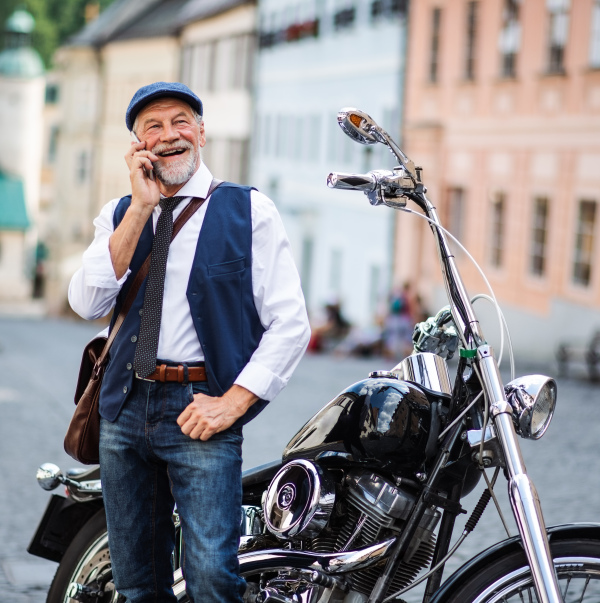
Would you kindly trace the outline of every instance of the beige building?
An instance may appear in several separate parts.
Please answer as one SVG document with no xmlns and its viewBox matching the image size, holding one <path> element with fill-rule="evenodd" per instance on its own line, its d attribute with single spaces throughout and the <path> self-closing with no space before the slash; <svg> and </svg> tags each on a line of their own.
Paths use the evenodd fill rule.
<svg viewBox="0 0 600 603">
<path fill-rule="evenodd" d="M 600 323 L 600 0 L 421 0 L 411 3 L 409 47 L 407 71 L 404 147 L 411 158 L 424 168 L 423 178 L 446 226 L 463 242 L 485 271 L 506 314 L 518 356 L 545 359 L 551 357 L 559 341 L 587 342 Z M 404 215 L 398 217 L 395 280 L 413 280 L 433 310 L 446 303 L 432 238 L 425 223 Z M 484 284 L 463 252 L 456 255 L 470 294 L 486 292 Z M 495 324 L 485 321 L 486 333 L 497 333 Z"/>
<path fill-rule="evenodd" d="M 141 86 L 156 81 L 183 81 L 191 86 L 204 102 L 208 143 L 203 157 L 217 178 L 243 180 L 246 171 L 250 118 L 249 80 L 254 22 L 253 2 L 246 0 L 230 0 L 223 2 L 200 0 L 118 0 L 56 52 L 54 77 L 59 90 L 58 115 L 54 123 L 57 151 L 52 170 L 54 209 L 49 235 L 51 262 L 47 296 L 50 312 L 61 312 L 65 307 L 68 281 L 79 265 L 82 253 L 93 237 L 92 220 L 109 200 L 126 195 L 130 191 L 129 174 L 123 157 L 131 141 L 125 126 L 125 110 L 135 91 Z"/>
</svg>

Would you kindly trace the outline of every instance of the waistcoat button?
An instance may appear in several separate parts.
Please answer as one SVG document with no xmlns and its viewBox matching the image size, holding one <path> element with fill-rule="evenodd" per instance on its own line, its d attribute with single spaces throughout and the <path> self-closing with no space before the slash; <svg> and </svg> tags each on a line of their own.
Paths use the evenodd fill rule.
<svg viewBox="0 0 600 603">
<path fill-rule="evenodd" d="M 137 340 L 137 336 L 133 335 L 131 338 L 131 342 L 136 342 Z"/>
<path fill-rule="evenodd" d="M 132 365 L 131 363 L 127 363 L 126 368 L 128 369 L 126 370 L 130 370 L 132 369 Z"/>
<path fill-rule="evenodd" d="M 123 388 L 123 393 L 127 393 L 128 389 L 127 385 L 126 387 L 125 385 Z"/>
</svg>

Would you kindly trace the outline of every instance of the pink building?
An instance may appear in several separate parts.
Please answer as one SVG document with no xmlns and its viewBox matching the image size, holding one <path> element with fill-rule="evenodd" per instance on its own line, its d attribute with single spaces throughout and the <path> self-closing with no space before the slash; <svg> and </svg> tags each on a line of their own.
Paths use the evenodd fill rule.
<svg viewBox="0 0 600 603">
<path fill-rule="evenodd" d="M 404 124 L 406 153 L 424 169 L 423 178 L 445 224 L 463 242 L 485 271 L 506 314 L 518 355 L 546 359 L 552 356 L 558 341 L 588 342 L 600 323 L 600 0 L 416 0 L 411 2 Z M 395 281 L 413 280 L 433 311 L 446 302 L 432 238 L 425 223 L 403 214 L 398 218 Z M 470 294 L 488 291 L 464 254 L 456 254 Z M 486 333 L 497 333 L 494 323 L 484 323 Z"/>
</svg>

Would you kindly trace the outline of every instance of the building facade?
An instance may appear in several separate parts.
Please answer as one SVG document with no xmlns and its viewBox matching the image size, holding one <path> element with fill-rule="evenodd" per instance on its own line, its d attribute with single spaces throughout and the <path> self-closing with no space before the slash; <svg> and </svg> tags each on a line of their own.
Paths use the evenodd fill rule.
<svg viewBox="0 0 600 603">
<path fill-rule="evenodd" d="M 586 343 L 600 326 L 600 0 L 420 0 L 411 4 L 405 122 L 405 144 L 407 155 L 424 168 L 423 178 L 446 226 L 462 241 L 485 271 L 502 306 L 519 356 L 547 360 L 561 341 Z M 446 303 L 432 239 L 426 224 L 402 214 L 397 221 L 396 278 L 414 280 L 433 308 Z M 457 251 L 458 262 L 470 293 L 487 292 L 477 272 L 464 253 Z M 493 322 L 485 320 L 486 333 L 498 331 Z"/>
<path fill-rule="evenodd" d="M 392 210 L 371 207 L 363 194 L 327 189 L 326 180 L 329 171 L 364 172 L 374 168 L 393 168 L 393 158 L 385 149 L 360 146 L 345 136 L 337 124 L 336 115 L 341 107 L 355 106 L 365 110 L 390 131 L 397 131 L 402 108 L 404 53 L 406 30 L 404 3 L 390 0 L 260 0 L 259 5 L 259 38 L 255 90 L 255 134 L 252 147 L 251 181 L 274 200 L 280 212 L 292 244 L 311 318 L 327 303 L 340 303 L 344 314 L 352 323 L 365 326 L 372 323 L 390 286 L 393 227 Z"/>
</svg>

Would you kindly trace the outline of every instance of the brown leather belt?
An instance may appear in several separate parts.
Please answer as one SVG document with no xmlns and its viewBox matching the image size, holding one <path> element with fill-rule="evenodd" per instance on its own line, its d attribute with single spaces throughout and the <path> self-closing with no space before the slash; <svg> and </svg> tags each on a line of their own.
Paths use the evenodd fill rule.
<svg viewBox="0 0 600 603">
<path fill-rule="evenodd" d="M 192 366 L 186 367 L 182 365 L 174 366 L 169 366 L 165 364 L 157 366 L 156 370 L 144 379 L 163 382 L 176 382 L 180 383 L 189 382 L 196 382 L 207 381 L 205 367 Z"/>
</svg>

